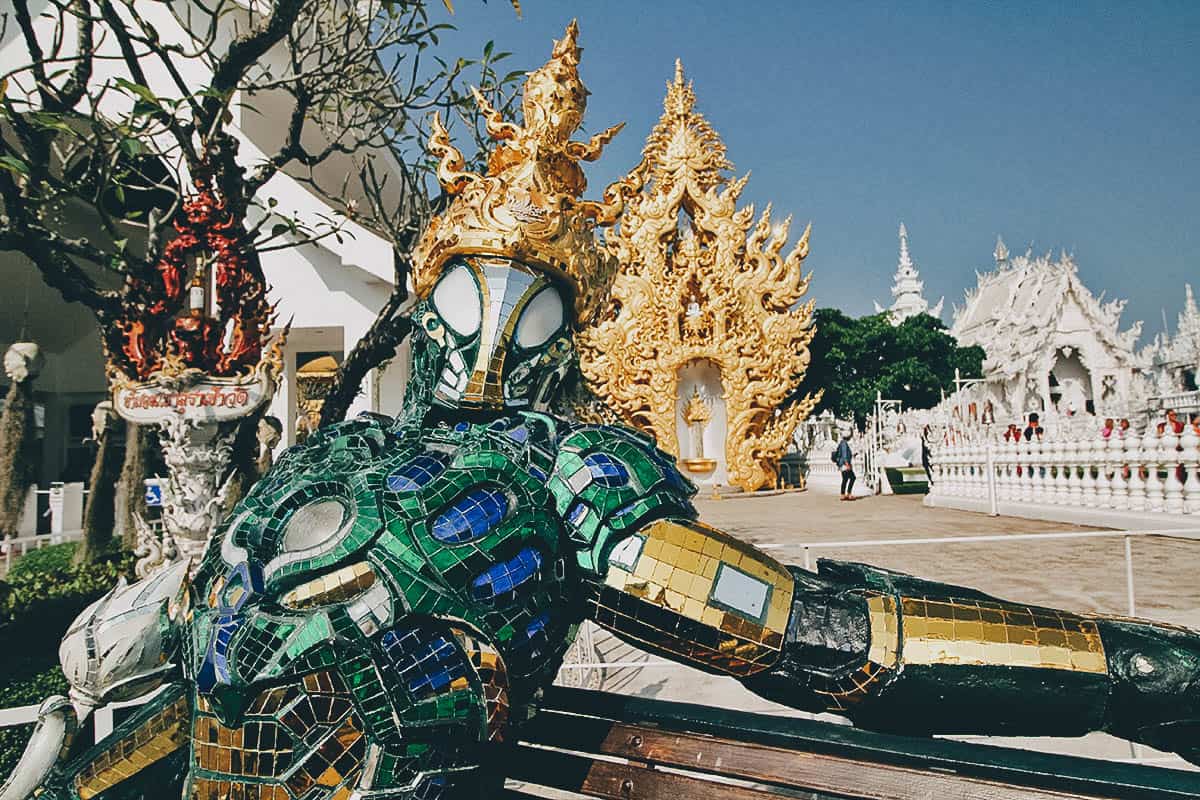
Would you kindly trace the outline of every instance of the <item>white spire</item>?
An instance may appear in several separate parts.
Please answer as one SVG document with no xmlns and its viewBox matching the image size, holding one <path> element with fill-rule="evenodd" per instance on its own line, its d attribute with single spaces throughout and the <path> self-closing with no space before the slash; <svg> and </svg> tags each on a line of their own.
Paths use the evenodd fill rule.
<svg viewBox="0 0 1200 800">
<path fill-rule="evenodd" d="M 894 301 L 888 311 L 892 324 L 897 325 L 906 319 L 922 313 L 928 313 L 934 316 L 940 316 L 943 301 L 939 300 L 938 304 L 931 309 L 923 296 L 923 283 L 919 278 L 919 273 L 913 261 L 909 250 L 907 229 L 902 221 L 899 226 L 899 257 L 892 290 Z M 875 306 L 878 314 L 884 310 L 877 302 Z"/>
<path fill-rule="evenodd" d="M 993 255 L 996 263 L 998 267 L 1002 267 L 1006 266 L 1009 259 L 1009 252 L 1002 238 L 998 234 L 996 244 Z"/>
</svg>

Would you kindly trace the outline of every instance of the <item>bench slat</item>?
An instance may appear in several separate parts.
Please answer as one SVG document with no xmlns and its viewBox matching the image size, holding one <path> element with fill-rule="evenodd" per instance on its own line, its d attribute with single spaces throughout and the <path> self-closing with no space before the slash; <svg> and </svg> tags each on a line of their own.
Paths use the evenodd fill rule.
<svg viewBox="0 0 1200 800">
<path fill-rule="evenodd" d="M 614 724 L 599 752 L 655 764 L 773 784 L 795 789 L 832 792 L 866 800 L 925 800 L 932 797 L 949 800 L 1096 800 L 1095 796 L 1019 787 L 981 780 L 820 754 L 806 753 L 693 734 L 679 734 L 626 724 Z"/>
</svg>

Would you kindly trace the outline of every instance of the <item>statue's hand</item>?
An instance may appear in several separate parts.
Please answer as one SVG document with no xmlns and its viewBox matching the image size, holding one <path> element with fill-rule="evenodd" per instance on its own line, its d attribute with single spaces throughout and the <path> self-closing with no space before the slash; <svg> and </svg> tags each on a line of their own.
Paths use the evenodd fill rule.
<svg viewBox="0 0 1200 800">
<path fill-rule="evenodd" d="M 0 800 L 25 800 L 39 790 L 38 799 L 54 800 L 70 797 L 67 778 L 57 767 L 61 758 L 65 756 L 77 727 L 75 711 L 66 697 L 52 696 L 41 704 L 35 729 L 16 767 L 0 789 Z"/>
</svg>

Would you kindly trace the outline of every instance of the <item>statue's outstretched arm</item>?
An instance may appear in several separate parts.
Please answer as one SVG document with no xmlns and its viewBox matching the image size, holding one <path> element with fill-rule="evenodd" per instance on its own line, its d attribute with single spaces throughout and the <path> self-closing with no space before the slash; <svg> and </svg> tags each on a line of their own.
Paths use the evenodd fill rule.
<svg viewBox="0 0 1200 800">
<path fill-rule="evenodd" d="M 690 519 L 658 519 L 615 542 L 595 580 L 589 604 L 595 621 L 630 641 L 701 668 L 734 676 L 759 695 L 797 708 L 843 714 L 864 727 L 908 734 L 1080 735 L 1098 729 L 1200 761 L 1200 635 L 1185 629 L 1139 620 L 1083 615 L 1004 601 L 973 590 L 928 581 L 859 564 L 821 561 L 817 573 L 784 565 L 723 533 Z"/>
<path fill-rule="evenodd" d="M 1080 615 L 1004 601 L 982 593 L 857 564 L 821 561 L 817 573 L 786 566 L 723 532 L 694 521 L 689 489 L 669 457 L 633 431 L 586 425 L 564 436 L 551 484 L 588 591 L 589 617 L 632 643 L 703 669 L 736 677 L 757 694 L 800 709 L 841 713 L 864 727 L 909 734 L 972 733 L 1011 735 L 1077 735 L 1100 729 L 1200 762 L 1200 633 L 1147 621 Z"/>
</svg>

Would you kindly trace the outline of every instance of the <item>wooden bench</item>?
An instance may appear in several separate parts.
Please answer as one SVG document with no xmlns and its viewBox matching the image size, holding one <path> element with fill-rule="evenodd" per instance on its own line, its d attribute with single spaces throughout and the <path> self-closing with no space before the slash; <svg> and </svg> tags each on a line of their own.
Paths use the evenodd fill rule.
<svg viewBox="0 0 1200 800">
<path fill-rule="evenodd" d="M 806 719 L 779 717 L 558 687 L 547 690 L 543 712 L 533 721 L 507 767 L 510 800 L 538 797 L 564 798 L 591 797 L 618 800 L 764 800 L 781 797 L 815 800 L 1040 800 L 1140 798 L 1159 800 L 1200 797 L 1200 772 L 1102 761 L 947 740 L 893 736 Z"/>
</svg>

